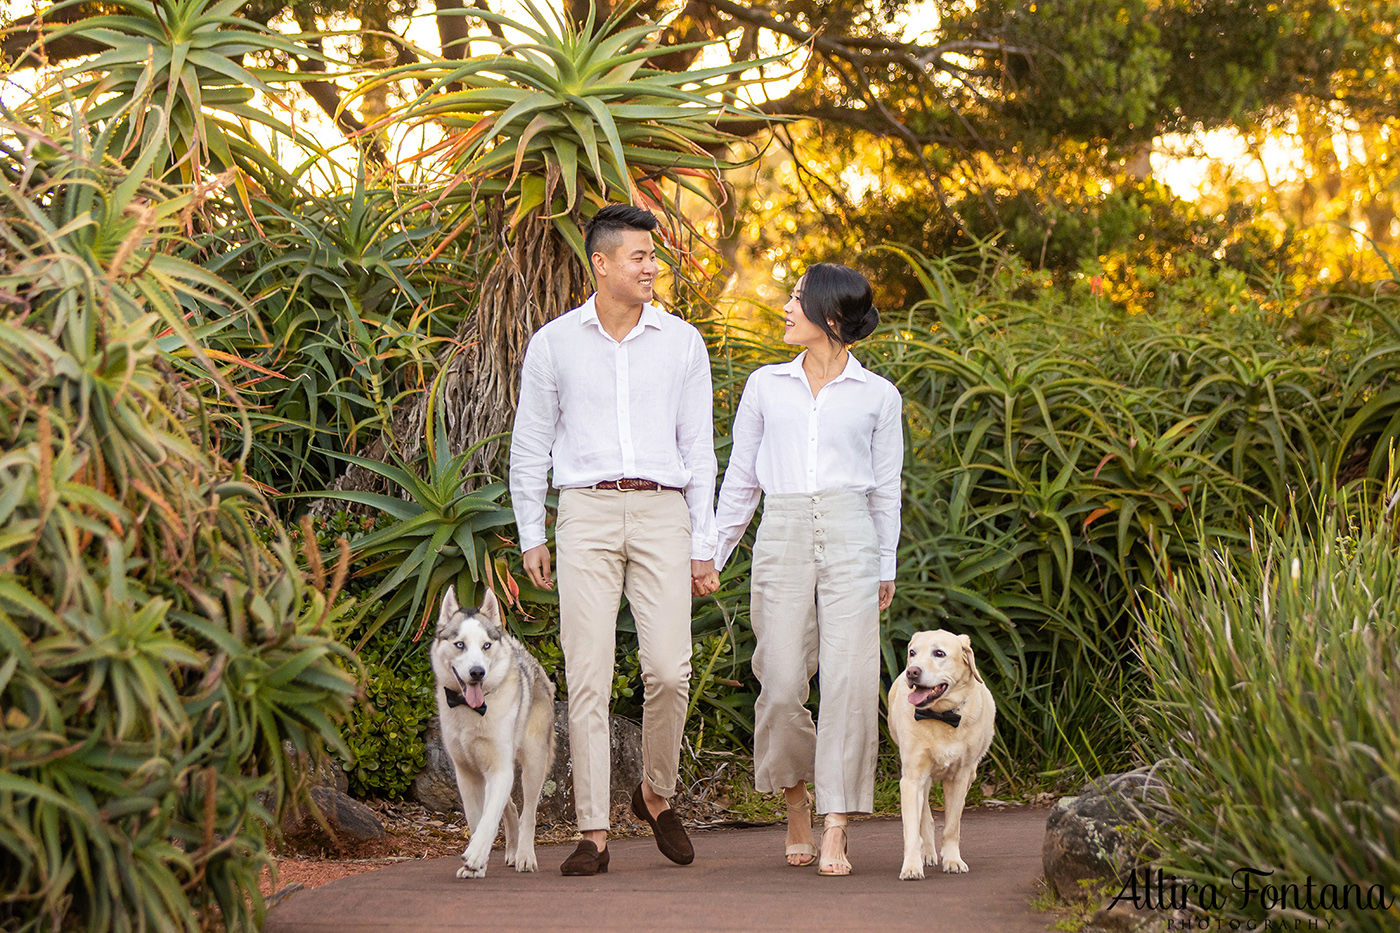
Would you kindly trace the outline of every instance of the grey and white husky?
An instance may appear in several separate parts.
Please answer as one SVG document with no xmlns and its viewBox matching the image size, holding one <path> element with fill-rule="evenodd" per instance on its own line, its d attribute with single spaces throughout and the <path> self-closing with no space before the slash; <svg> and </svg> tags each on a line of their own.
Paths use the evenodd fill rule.
<svg viewBox="0 0 1400 933">
<path fill-rule="evenodd" d="M 481 607 L 462 609 L 453 588 L 449 586 L 442 603 L 431 653 L 443 743 L 453 765 L 463 808 L 471 833 L 457 878 L 484 878 L 492 845 L 504 815 L 506 864 L 522 872 L 537 870 L 534 835 L 539 797 L 554 757 L 554 685 L 523 645 L 503 629 L 498 601 L 488 589 Z M 520 770 L 523 816 L 511 799 L 517 763 Z"/>
</svg>

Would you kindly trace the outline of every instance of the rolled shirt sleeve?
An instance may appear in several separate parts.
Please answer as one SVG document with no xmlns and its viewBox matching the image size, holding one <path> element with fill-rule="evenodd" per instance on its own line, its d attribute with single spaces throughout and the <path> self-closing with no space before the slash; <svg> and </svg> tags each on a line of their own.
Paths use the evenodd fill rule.
<svg viewBox="0 0 1400 933">
<path fill-rule="evenodd" d="M 872 462 L 875 484 L 868 496 L 869 510 L 875 526 L 880 553 L 880 580 L 894 581 L 897 563 L 897 550 L 900 532 L 901 482 L 904 453 L 901 395 L 894 386 L 887 383 L 888 391 L 882 405 L 872 437 Z"/>
<path fill-rule="evenodd" d="M 547 340 L 537 333 L 528 344 L 522 369 L 520 394 L 510 445 L 509 485 L 522 552 L 547 542 L 545 498 L 548 487 L 548 476 L 560 409 L 557 388 Z"/>
<path fill-rule="evenodd" d="M 680 407 L 676 425 L 678 450 L 683 464 L 691 476 L 683 488 L 692 524 L 692 560 L 707 560 L 715 557 L 716 531 L 714 504 L 717 463 L 714 448 L 713 402 L 712 381 L 708 351 L 699 332 L 692 328 L 694 339 L 681 392 Z"/>
<path fill-rule="evenodd" d="M 732 554 L 752 518 L 762 493 L 756 470 L 757 456 L 763 432 L 762 406 L 757 397 L 760 393 L 759 380 L 751 376 L 746 383 L 735 418 L 731 434 L 732 446 L 720 493 L 716 519 L 717 531 L 716 568 L 722 568 Z"/>
</svg>

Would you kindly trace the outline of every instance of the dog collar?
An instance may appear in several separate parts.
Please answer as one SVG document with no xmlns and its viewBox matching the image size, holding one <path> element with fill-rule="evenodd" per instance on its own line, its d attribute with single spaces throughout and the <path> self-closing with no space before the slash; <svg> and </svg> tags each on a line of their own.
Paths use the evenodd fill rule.
<svg viewBox="0 0 1400 933">
<path fill-rule="evenodd" d="M 449 687 L 444 687 L 445 696 L 449 708 L 454 708 L 460 706 L 466 706 L 479 714 L 484 716 L 488 705 L 484 701 L 480 707 L 471 707 L 466 702 L 462 692 L 453 690 Z"/>
<path fill-rule="evenodd" d="M 929 720 L 937 720 L 948 724 L 954 728 L 958 727 L 962 717 L 956 710 L 936 711 L 931 709 L 915 708 L 914 717 L 916 721 Z"/>
</svg>

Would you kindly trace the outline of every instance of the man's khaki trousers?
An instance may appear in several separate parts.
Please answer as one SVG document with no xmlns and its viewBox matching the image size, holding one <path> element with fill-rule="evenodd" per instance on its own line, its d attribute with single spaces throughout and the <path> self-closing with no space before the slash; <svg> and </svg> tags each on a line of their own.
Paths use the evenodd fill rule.
<svg viewBox="0 0 1400 933">
<path fill-rule="evenodd" d="M 643 688 L 642 747 L 644 778 L 658 795 L 669 799 L 675 792 L 691 669 L 690 592 L 691 523 L 685 498 L 680 492 L 567 489 L 560 491 L 555 538 L 561 618 L 561 644 L 564 654 L 569 707 L 570 748 L 579 832 L 609 829 L 610 749 L 609 709 L 614 669 L 616 620 L 621 596 L 625 591 L 636 623 Z"/>
</svg>

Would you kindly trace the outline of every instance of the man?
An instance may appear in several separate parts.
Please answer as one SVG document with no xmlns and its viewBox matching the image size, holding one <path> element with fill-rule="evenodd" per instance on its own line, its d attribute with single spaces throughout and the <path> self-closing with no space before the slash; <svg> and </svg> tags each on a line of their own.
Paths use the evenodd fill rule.
<svg viewBox="0 0 1400 933">
<path fill-rule="evenodd" d="M 520 398 L 511 444 L 510 485 L 527 576 L 537 587 L 552 588 L 550 553 L 546 544 L 544 500 L 549 469 L 560 492 L 556 527 L 562 644 L 565 657 L 575 801 L 582 842 L 560 868 L 564 875 L 593 875 L 607 870 L 610 787 L 609 706 L 614 667 L 615 626 L 621 593 L 626 592 L 636 623 L 644 692 L 642 738 L 644 778 L 632 796 L 632 810 L 651 825 L 662 853 L 680 865 L 693 861 L 693 849 L 668 800 L 675 792 L 691 667 L 690 598 L 717 590 L 713 493 L 717 468 L 713 448 L 712 391 L 707 349 L 696 328 L 650 303 L 658 268 L 652 233 L 658 222 L 651 213 L 629 205 L 608 205 L 588 223 L 585 247 L 598 289 L 584 305 L 543 326 L 531 339 L 523 365 Z"/>
</svg>

